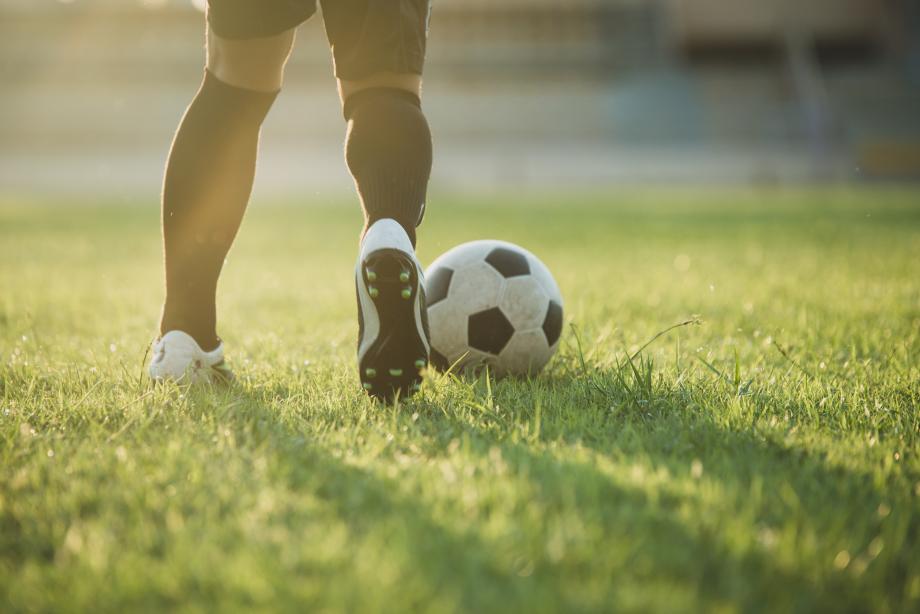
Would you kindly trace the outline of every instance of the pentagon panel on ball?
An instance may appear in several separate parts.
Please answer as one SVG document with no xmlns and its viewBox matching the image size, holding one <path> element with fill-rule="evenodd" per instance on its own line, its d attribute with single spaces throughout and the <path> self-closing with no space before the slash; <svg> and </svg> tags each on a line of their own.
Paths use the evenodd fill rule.
<svg viewBox="0 0 920 614">
<path fill-rule="evenodd" d="M 558 348 L 563 322 L 563 302 L 559 288 L 548 268 L 534 255 L 522 247 L 503 241 L 483 240 L 463 244 L 448 251 L 435 260 L 426 271 L 426 293 L 428 297 L 433 366 L 443 370 L 454 364 L 460 369 L 474 369 L 487 365 L 496 375 L 534 375 L 542 369 Z"/>
<path fill-rule="evenodd" d="M 496 355 L 500 354 L 515 333 L 515 329 L 499 307 L 493 307 L 469 316 L 468 333 L 468 343 L 471 348 L 490 354 Z"/>
<path fill-rule="evenodd" d="M 490 251 L 485 260 L 505 278 L 527 275 L 530 273 L 530 268 L 525 254 L 507 247 L 497 247 Z"/>
</svg>

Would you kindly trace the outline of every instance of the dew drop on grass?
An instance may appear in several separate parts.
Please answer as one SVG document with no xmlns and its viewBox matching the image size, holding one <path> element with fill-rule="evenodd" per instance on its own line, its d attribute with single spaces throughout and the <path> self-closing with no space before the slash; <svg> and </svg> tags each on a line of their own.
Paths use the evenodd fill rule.
<svg viewBox="0 0 920 614">
<path fill-rule="evenodd" d="M 758 540 L 765 549 L 772 549 L 775 545 L 777 541 L 776 532 L 768 527 L 762 527 L 758 534 Z"/>
<path fill-rule="evenodd" d="M 528 577 L 532 575 L 535 565 L 532 559 L 525 557 L 520 557 L 514 562 L 515 572 L 519 577 Z"/>
<path fill-rule="evenodd" d="M 884 544 L 883 540 L 879 537 L 875 537 L 869 545 L 868 550 L 869 555 L 873 558 L 876 558 L 881 552 L 883 550 Z"/>
<path fill-rule="evenodd" d="M 702 462 L 698 459 L 694 459 L 691 464 L 690 472 L 692 478 L 697 480 L 701 478 L 703 474 L 703 466 Z"/>
<path fill-rule="evenodd" d="M 845 569 L 849 565 L 850 561 L 850 556 L 849 551 L 843 550 L 838 553 L 834 559 L 834 566 L 838 569 Z"/>
</svg>

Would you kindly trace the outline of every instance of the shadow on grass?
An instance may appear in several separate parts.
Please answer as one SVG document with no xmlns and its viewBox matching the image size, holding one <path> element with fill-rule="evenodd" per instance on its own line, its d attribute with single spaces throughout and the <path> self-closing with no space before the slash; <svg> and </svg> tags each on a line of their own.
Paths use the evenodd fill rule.
<svg viewBox="0 0 920 614">
<path fill-rule="evenodd" d="M 607 489 L 608 496 L 588 498 L 590 502 L 618 517 L 624 507 L 635 507 L 628 520 L 643 536 L 642 557 L 653 572 L 647 579 L 666 577 L 691 583 L 703 603 L 714 605 L 726 600 L 744 605 L 743 609 L 827 609 L 872 611 L 884 603 L 896 610 L 908 607 L 911 578 L 918 568 L 912 554 L 920 537 L 920 516 L 911 512 L 910 479 L 882 478 L 868 466 L 862 471 L 831 464 L 822 451 L 784 441 L 783 431 L 759 431 L 754 421 L 740 429 L 720 423 L 712 406 L 704 407 L 684 391 L 653 391 L 650 380 L 644 395 L 628 387 L 639 385 L 640 372 L 634 381 L 602 375 L 603 386 L 589 386 L 578 376 L 557 376 L 540 383 L 520 381 L 494 384 L 488 402 L 493 417 L 509 426 L 540 422 L 528 445 L 495 435 L 496 429 L 480 429 L 477 434 L 490 445 L 495 445 L 525 466 L 536 467 L 542 489 L 558 495 L 576 484 L 585 485 L 575 493 Z M 637 466 L 650 473 L 664 469 L 667 482 L 686 484 L 682 489 L 664 488 L 653 494 L 592 468 L 592 462 L 559 462 L 552 447 L 559 444 L 584 447 L 615 465 Z M 697 496 L 686 492 L 687 477 L 695 466 L 708 486 L 700 486 L 699 498 L 723 496 L 719 517 L 679 519 Z M 778 531 L 790 526 L 801 539 L 814 541 L 802 550 L 812 558 L 798 559 L 796 550 L 774 555 L 769 549 Z M 730 528 L 718 523 L 743 506 L 748 509 L 748 535 L 734 535 L 734 545 L 726 537 Z M 866 555 L 874 538 L 885 535 L 886 551 L 869 573 L 864 573 L 876 557 Z M 834 569 L 834 555 L 847 547 L 855 565 L 845 570 Z M 759 404 L 786 407 L 781 401 L 760 395 Z M 625 535 L 616 523 L 609 523 L 610 536 Z M 897 520 L 888 516 L 892 507 L 898 508 Z M 746 505 L 756 491 L 757 503 Z"/>
<path fill-rule="evenodd" d="M 637 413 L 613 415 L 587 397 L 578 411 L 598 414 L 589 421 L 554 421 L 553 410 L 544 410 L 544 430 L 529 444 L 508 436 L 508 429 L 484 429 L 454 411 L 422 401 L 411 407 L 422 412 L 421 435 L 437 446 L 445 431 L 468 436 L 468 453 L 488 466 L 497 448 L 515 480 L 524 483 L 544 515 L 515 530 L 513 516 L 499 532 L 485 530 L 489 510 L 479 510 L 483 527 L 456 522 L 463 510 L 436 511 L 425 497 L 385 474 L 393 459 L 383 455 L 379 471 L 350 464 L 320 446 L 307 443 L 292 423 L 280 419 L 256 397 L 247 397 L 246 408 L 265 423 L 288 472 L 283 478 L 293 491 L 307 491 L 325 501 L 348 526 L 350 544 L 374 533 L 392 543 L 397 576 L 414 587 L 410 607 L 423 607 L 436 597 L 467 611 L 616 609 L 620 605 L 642 609 L 671 606 L 713 608 L 730 603 L 744 610 L 872 610 L 883 593 L 895 600 L 903 596 L 910 571 L 907 560 L 895 560 L 872 593 L 850 575 L 829 571 L 813 561 L 791 561 L 751 542 L 759 526 L 764 533 L 792 519 L 807 538 L 809 531 L 832 540 L 840 536 L 855 516 L 867 527 L 885 493 L 869 476 L 828 467 L 822 458 L 771 441 L 754 432 L 726 430 L 704 412 L 686 409 L 668 412 L 660 407 Z M 644 487 L 617 478 L 591 462 L 562 459 L 542 445 L 552 440 L 579 444 L 617 463 L 649 463 L 673 476 L 685 475 L 695 461 L 703 464 L 706 481 L 727 494 L 726 507 L 741 501 L 758 480 L 765 495 L 747 534 L 728 539 L 722 517 L 688 517 L 686 511 L 700 494 L 666 486 L 653 495 Z M 588 529 L 582 540 L 574 540 L 565 552 L 549 553 L 554 522 L 564 517 Z M 506 399 L 500 384 L 493 399 L 500 401 L 496 413 L 523 411 L 529 400 L 525 394 Z M 918 523 L 913 519 L 908 534 L 916 536 Z M 457 497 L 441 504 L 458 505 L 462 492 Z M 568 386 L 581 389 L 582 383 L 573 380 Z M 682 400 L 671 398 L 673 410 Z"/>
</svg>

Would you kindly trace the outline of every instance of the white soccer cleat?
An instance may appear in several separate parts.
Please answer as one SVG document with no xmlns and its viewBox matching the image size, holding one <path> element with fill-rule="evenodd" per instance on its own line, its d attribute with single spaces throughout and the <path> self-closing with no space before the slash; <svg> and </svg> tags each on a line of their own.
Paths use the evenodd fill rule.
<svg viewBox="0 0 920 614">
<path fill-rule="evenodd" d="M 363 387 L 371 396 L 381 400 L 389 400 L 397 396 L 404 398 L 418 391 L 421 381 L 421 373 L 428 365 L 430 347 L 424 287 L 423 271 L 407 233 L 399 223 L 388 218 L 375 222 L 368 230 L 363 238 L 356 268 L 356 288 L 358 303 L 359 328 L 358 351 L 359 376 Z"/>
<path fill-rule="evenodd" d="M 148 370 L 150 377 L 155 381 L 173 381 L 179 383 L 228 382 L 233 379 L 232 373 L 224 363 L 223 342 L 217 348 L 205 353 L 191 336 L 179 329 L 168 332 L 154 342 L 152 349 L 153 355 Z"/>
</svg>

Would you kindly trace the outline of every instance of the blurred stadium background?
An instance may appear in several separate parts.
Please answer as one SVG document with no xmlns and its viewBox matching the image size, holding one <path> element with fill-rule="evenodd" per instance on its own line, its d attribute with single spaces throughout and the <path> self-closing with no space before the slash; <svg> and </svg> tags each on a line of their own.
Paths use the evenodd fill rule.
<svg viewBox="0 0 920 614">
<path fill-rule="evenodd" d="M 437 144 L 432 190 L 604 185 L 614 183 L 747 183 L 899 181 L 920 179 L 920 1 L 895 0 L 434 0 L 424 99 Z M 161 169 L 176 123 L 198 85 L 203 59 L 203 0 L 0 0 L 0 191 L 13 194 L 50 193 L 90 198 L 105 195 L 148 202 L 159 190 Z M 337 193 L 352 189 L 340 155 L 343 127 L 321 21 L 316 18 L 303 27 L 287 75 L 287 87 L 264 128 L 258 194 Z"/>
</svg>

